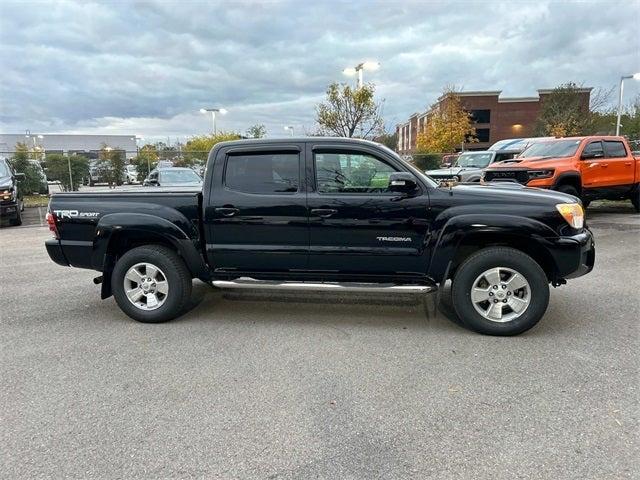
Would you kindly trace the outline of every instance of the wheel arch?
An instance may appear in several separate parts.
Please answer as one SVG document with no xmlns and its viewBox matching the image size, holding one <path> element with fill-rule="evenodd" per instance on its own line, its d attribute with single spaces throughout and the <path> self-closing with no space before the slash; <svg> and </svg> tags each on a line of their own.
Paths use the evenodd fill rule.
<svg viewBox="0 0 640 480">
<path fill-rule="evenodd" d="M 579 195 L 582 195 L 582 184 L 580 172 L 574 171 L 562 172 L 555 181 L 553 185 L 552 189 L 556 190 L 559 187 L 565 185 L 569 185 L 575 188 Z"/>
</svg>

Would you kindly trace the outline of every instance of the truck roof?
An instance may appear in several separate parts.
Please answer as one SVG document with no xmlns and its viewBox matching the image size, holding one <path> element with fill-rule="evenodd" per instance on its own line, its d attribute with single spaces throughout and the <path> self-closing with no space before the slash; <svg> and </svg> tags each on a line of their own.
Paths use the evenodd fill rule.
<svg viewBox="0 0 640 480">
<path fill-rule="evenodd" d="M 359 143 L 366 145 L 380 147 L 386 147 L 379 143 L 367 140 L 357 138 L 337 137 L 325 137 L 308 136 L 304 137 L 265 138 L 255 139 L 243 139 L 226 141 L 217 143 L 214 147 L 221 146 L 246 145 L 257 144 L 285 144 L 306 142 L 323 143 L 329 143 L 333 144 L 342 143 L 348 144 Z"/>
</svg>

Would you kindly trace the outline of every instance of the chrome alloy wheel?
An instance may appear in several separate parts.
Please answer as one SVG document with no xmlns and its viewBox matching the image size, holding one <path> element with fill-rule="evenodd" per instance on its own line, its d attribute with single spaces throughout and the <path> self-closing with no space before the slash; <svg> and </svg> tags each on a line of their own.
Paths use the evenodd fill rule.
<svg viewBox="0 0 640 480">
<path fill-rule="evenodd" d="M 497 267 L 488 270 L 479 275 L 474 282 L 471 289 L 471 301 L 476 311 L 488 320 L 496 322 L 508 322 L 519 318 L 527 309 L 531 300 L 531 288 L 526 278 L 518 272 L 510 268 L 502 267 Z"/>
<path fill-rule="evenodd" d="M 131 303 L 139 309 L 147 311 L 154 310 L 161 307 L 167 298 L 169 287 L 166 275 L 157 267 L 149 263 L 144 262 L 136 264 L 129 269 L 124 278 L 124 289 L 127 297 Z"/>
</svg>

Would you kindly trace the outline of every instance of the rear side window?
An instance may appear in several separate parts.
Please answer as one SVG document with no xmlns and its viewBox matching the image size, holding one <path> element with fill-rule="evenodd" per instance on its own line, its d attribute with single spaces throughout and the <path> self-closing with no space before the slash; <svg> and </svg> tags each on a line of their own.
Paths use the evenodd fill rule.
<svg viewBox="0 0 640 480">
<path fill-rule="evenodd" d="M 261 153 L 259 154 L 249 154 L 231 155 L 227 157 L 225 176 L 225 185 L 232 190 L 246 193 L 263 194 L 293 193 L 299 190 L 299 155 L 287 153 Z"/>
<path fill-rule="evenodd" d="M 625 147 L 622 141 L 604 141 L 604 145 L 605 153 L 606 157 L 611 158 L 626 157 L 627 155 Z"/>
</svg>

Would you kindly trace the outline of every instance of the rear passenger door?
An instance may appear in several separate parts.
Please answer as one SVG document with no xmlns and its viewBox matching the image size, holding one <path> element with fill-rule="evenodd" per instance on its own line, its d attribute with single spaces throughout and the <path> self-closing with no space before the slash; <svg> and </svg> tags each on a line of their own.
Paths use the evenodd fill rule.
<svg viewBox="0 0 640 480">
<path fill-rule="evenodd" d="M 605 163 L 607 164 L 608 175 L 607 176 L 607 186 L 611 186 L 623 193 L 632 187 L 634 180 L 634 163 L 629 155 L 623 142 L 618 140 L 605 140 L 603 142 Z"/>
<path fill-rule="evenodd" d="M 205 227 L 207 231 L 207 257 L 216 272 L 232 271 L 253 272 L 287 272 L 305 269 L 307 265 L 309 237 L 306 193 L 303 187 L 303 149 L 298 145 L 271 147 L 267 146 L 247 148 L 233 147 L 219 152 L 214 165 L 214 171 L 209 189 L 210 195 L 205 208 Z"/>
</svg>

